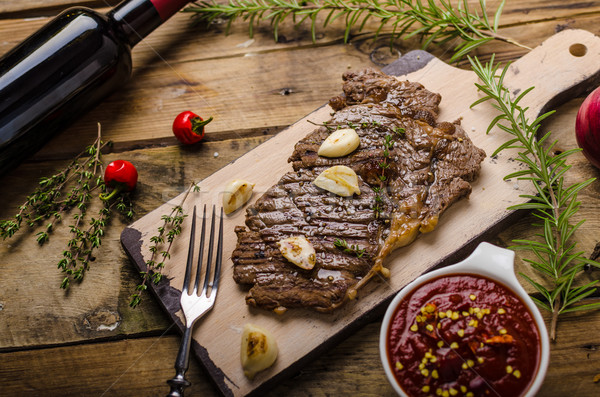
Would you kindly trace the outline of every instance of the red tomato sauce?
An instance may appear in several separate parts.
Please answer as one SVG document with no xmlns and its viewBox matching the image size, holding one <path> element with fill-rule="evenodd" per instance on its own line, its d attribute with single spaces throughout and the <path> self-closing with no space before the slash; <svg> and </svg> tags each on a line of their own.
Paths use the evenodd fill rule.
<svg viewBox="0 0 600 397">
<path fill-rule="evenodd" d="M 524 394 L 532 383 L 540 362 L 541 351 L 540 335 L 531 313 L 522 301 L 503 285 L 484 277 L 476 275 L 456 274 L 437 278 L 418 287 L 401 301 L 392 318 L 388 331 L 387 353 L 395 376 L 402 389 L 410 396 L 518 396 Z"/>
</svg>

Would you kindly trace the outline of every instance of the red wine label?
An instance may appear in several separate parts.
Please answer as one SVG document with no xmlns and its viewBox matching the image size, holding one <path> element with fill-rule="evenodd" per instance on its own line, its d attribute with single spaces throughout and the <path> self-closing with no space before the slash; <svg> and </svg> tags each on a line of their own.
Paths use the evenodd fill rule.
<svg viewBox="0 0 600 397">
<path fill-rule="evenodd" d="M 150 0 L 156 9 L 161 19 L 165 21 L 173 15 L 192 0 Z"/>
</svg>

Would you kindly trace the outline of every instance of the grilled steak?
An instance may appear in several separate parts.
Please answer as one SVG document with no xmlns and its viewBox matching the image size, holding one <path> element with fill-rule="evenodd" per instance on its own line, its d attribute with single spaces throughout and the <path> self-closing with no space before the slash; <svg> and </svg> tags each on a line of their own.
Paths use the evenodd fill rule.
<svg viewBox="0 0 600 397">
<path fill-rule="evenodd" d="M 329 311 L 337 307 L 378 272 L 389 275 L 382 262 L 396 248 L 410 244 L 419 234 L 432 231 L 436 226 L 440 215 L 455 201 L 470 194 L 470 183 L 478 174 L 485 153 L 474 145 L 458 122 L 436 122 L 440 95 L 429 92 L 419 83 L 402 82 L 372 69 L 344 74 L 343 95 L 332 99 L 330 104 L 336 111 L 330 120 L 298 142 L 289 160 L 295 171 L 287 174 L 247 211 L 246 227 L 237 227 L 238 245 L 232 255 L 236 283 L 252 285 L 246 303 L 270 309 L 296 307 L 309 307 L 321 311 Z M 319 172 L 334 165 L 344 165 L 353 169 L 359 177 L 361 194 L 349 198 L 339 197 L 315 186 L 312 182 Z M 302 235 L 308 238 L 318 254 L 315 268 L 307 272 L 288 262 L 278 250 L 276 242 L 292 235 Z M 352 154 L 338 158 L 328 158 L 317 155 L 319 147 L 332 131 L 339 128 L 353 128 L 360 137 L 360 145 Z M 357 257 L 357 250 L 342 250 L 333 245 L 336 237 L 364 253 Z"/>
<path fill-rule="evenodd" d="M 370 186 L 360 180 L 361 194 L 348 198 L 340 197 L 315 186 L 312 182 L 318 174 L 318 170 L 302 170 L 287 173 L 247 211 L 246 227 L 236 227 L 238 243 L 232 255 L 234 266 L 234 278 L 237 283 L 253 285 L 246 298 L 247 303 L 269 309 L 296 307 L 311 307 L 320 311 L 329 311 L 341 304 L 350 288 L 371 270 L 372 264 L 379 251 L 384 222 L 372 210 L 375 194 Z M 318 265 L 311 270 L 304 270 L 290 263 L 283 257 L 276 244 L 279 240 L 296 235 L 304 235 L 315 248 Z M 334 241 L 342 239 L 355 249 L 348 252 L 335 247 Z M 390 203 L 386 201 L 385 206 L 390 209 Z"/>
<path fill-rule="evenodd" d="M 426 90 L 420 83 L 399 80 L 391 76 L 382 73 L 372 68 L 366 68 L 359 71 L 348 71 L 343 74 L 343 95 L 332 98 L 329 102 L 330 106 L 336 111 L 350 105 L 372 103 L 388 103 L 394 105 L 402 115 L 421 120 L 433 125 L 437 117 L 439 104 L 441 100 L 441 95 Z"/>
</svg>

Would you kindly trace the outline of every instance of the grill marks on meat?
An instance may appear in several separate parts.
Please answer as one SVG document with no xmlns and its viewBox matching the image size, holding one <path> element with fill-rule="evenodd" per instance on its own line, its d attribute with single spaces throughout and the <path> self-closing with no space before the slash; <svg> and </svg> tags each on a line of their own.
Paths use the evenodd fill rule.
<svg viewBox="0 0 600 397">
<path fill-rule="evenodd" d="M 377 219 L 372 208 L 375 197 L 373 190 L 361 180 L 360 184 L 361 194 L 348 198 L 343 198 L 316 187 L 312 182 L 318 174 L 318 170 L 302 170 L 285 174 L 277 184 L 271 188 L 247 211 L 246 227 L 236 227 L 238 243 L 232 255 L 234 266 L 234 280 L 239 283 L 253 285 L 246 298 L 247 304 L 271 309 L 297 307 L 310 307 L 319 311 L 329 311 L 342 304 L 349 289 L 361 278 L 368 274 L 379 251 L 379 241 L 383 228 L 383 220 Z M 314 247 L 317 255 L 317 265 L 311 270 L 304 270 L 288 262 L 281 254 L 276 244 L 279 240 L 296 235 L 304 235 Z M 345 239 L 349 245 L 355 245 L 364 252 L 360 257 L 335 247 L 335 239 Z"/>
<path fill-rule="evenodd" d="M 430 136 L 423 131 L 433 129 L 425 122 L 402 116 L 392 106 L 384 104 L 366 104 L 349 106 L 335 113 L 331 120 L 327 123 L 327 127 L 321 127 L 310 134 L 296 144 L 295 149 L 289 160 L 295 170 L 319 167 L 328 167 L 336 165 L 346 165 L 352 168 L 368 183 L 372 185 L 379 185 L 379 176 L 381 172 L 380 164 L 384 158 L 384 140 L 387 135 L 391 135 L 394 142 L 394 146 L 390 153 L 393 170 L 398 169 L 421 168 L 429 164 L 429 158 Z M 360 146 L 356 151 L 347 156 L 340 158 L 327 158 L 318 156 L 317 152 L 324 139 L 329 135 L 331 130 L 338 128 L 354 128 L 360 138 Z"/>
<path fill-rule="evenodd" d="M 236 283 L 253 285 L 246 299 L 246 303 L 270 309 L 301 306 L 323 311 L 333 310 L 379 272 L 386 276 L 390 273 L 383 266 L 383 261 L 393 250 L 411 243 L 421 233 L 431 232 L 436 226 L 440 215 L 453 203 L 471 192 L 470 182 L 478 175 L 485 153 L 474 145 L 458 122 L 436 122 L 440 97 L 417 83 L 402 82 L 372 69 L 344 73 L 343 95 L 332 99 L 329 103 L 336 111 L 330 120 L 298 142 L 289 160 L 296 172 L 288 173 L 247 211 L 246 227 L 237 227 L 238 245 L 232 256 Z M 352 168 L 360 177 L 361 195 L 348 198 L 338 197 L 314 186 L 312 182 L 319 172 L 334 165 L 344 165 Z M 305 235 L 317 250 L 317 264 L 313 270 L 305 271 L 288 262 L 279 252 L 276 242 L 291 235 Z M 360 146 L 355 152 L 340 158 L 327 158 L 316 155 L 321 144 L 335 128 L 354 128 L 360 138 Z M 337 248 L 332 243 L 337 237 L 366 250 L 361 258 Z M 373 210 L 376 196 L 383 200 L 383 210 L 379 214 Z M 392 142 L 387 160 L 383 152 L 386 138 Z M 385 171 L 385 180 L 381 181 L 382 169 L 380 164 L 385 161 L 390 165 Z"/>
<path fill-rule="evenodd" d="M 376 259 L 372 272 L 384 271 L 383 260 L 395 249 L 410 244 L 421 233 L 431 232 L 437 226 L 439 217 L 451 204 L 471 193 L 471 186 L 469 182 L 473 181 L 479 173 L 481 163 L 485 157 L 485 152 L 475 146 L 458 123 L 444 123 L 435 128 L 424 128 L 421 132 L 413 131 L 413 142 L 427 143 L 421 146 L 418 152 L 424 156 L 420 161 L 414 163 L 416 167 L 400 162 L 395 163 L 396 179 L 388 179 L 387 190 L 395 206 L 391 218 L 390 231 Z M 359 288 L 366 281 L 367 277 L 360 283 Z"/>
</svg>

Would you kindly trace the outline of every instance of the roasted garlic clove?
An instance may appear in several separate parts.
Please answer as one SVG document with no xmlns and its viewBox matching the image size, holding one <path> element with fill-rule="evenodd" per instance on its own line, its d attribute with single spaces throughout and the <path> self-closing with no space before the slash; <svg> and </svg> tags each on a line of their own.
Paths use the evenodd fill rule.
<svg viewBox="0 0 600 397">
<path fill-rule="evenodd" d="M 308 270 L 312 269 L 316 263 L 316 253 L 314 248 L 310 242 L 303 236 L 293 236 L 281 240 L 277 242 L 280 252 L 287 260 L 303 269 Z"/>
<path fill-rule="evenodd" d="M 340 196 L 346 197 L 351 196 L 355 193 L 360 195 L 360 189 L 358 185 L 358 178 L 354 170 L 346 166 L 333 166 L 323 171 L 313 182 L 317 186 Z"/>
<path fill-rule="evenodd" d="M 242 366 L 245 376 L 251 379 L 259 372 L 271 366 L 275 361 L 278 354 L 278 348 L 275 339 L 271 333 L 264 329 L 253 324 L 247 323 L 244 327 L 242 334 L 241 349 L 241 360 Z"/>
<path fill-rule="evenodd" d="M 353 152 L 360 145 L 360 138 L 354 129 L 348 128 L 336 130 L 323 141 L 318 151 L 318 155 L 332 158 L 345 156 Z"/>
<path fill-rule="evenodd" d="M 232 213 L 246 203 L 252 195 L 254 184 L 244 180 L 234 179 L 229 182 L 225 187 L 223 194 L 223 209 L 226 214 Z"/>
</svg>

